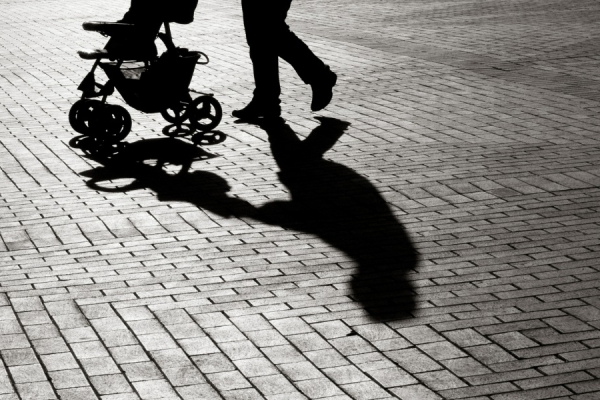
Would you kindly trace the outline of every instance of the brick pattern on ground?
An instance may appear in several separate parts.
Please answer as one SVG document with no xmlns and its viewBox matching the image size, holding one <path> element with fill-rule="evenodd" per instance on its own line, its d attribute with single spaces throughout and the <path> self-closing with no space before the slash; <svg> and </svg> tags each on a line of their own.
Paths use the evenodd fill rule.
<svg viewBox="0 0 600 400">
<path fill-rule="evenodd" d="M 160 156 L 150 154 L 141 168 L 116 167 L 75 147 L 67 113 L 78 97 L 77 86 L 92 64 L 77 57 L 76 50 L 103 46 L 105 37 L 80 29 L 85 20 L 117 20 L 126 10 L 128 1 L 75 0 L 66 7 L 59 0 L 2 1 L 0 85 L 0 400 L 351 399 L 590 400 L 600 398 L 600 88 L 599 28 L 600 2 L 589 0 L 489 0 L 400 2 L 396 0 L 294 1 L 287 22 L 340 75 L 332 104 L 321 115 L 350 123 L 342 134 L 339 124 L 327 131 L 309 110 L 311 93 L 288 65 L 281 63 L 282 103 L 290 134 L 309 141 L 280 143 L 258 126 L 236 123 L 228 114 L 248 101 L 254 87 L 238 0 L 201 0 L 193 24 L 172 26 L 177 45 L 207 52 L 212 63 L 197 68 L 192 87 L 215 94 L 226 114 L 219 129 L 229 136 L 223 144 L 193 148 L 188 141 L 163 137 L 161 116 L 130 110 L 134 121 L 128 149 L 154 142 L 168 162 L 161 169 L 151 165 Z M 300 170 L 289 171 L 286 162 L 316 139 L 333 145 L 322 160 L 304 159 Z M 415 293 L 387 291 L 388 280 Z M 413 246 L 420 254 L 415 264 L 406 253 Z M 178 175 L 188 160 L 191 170 Z"/>
</svg>

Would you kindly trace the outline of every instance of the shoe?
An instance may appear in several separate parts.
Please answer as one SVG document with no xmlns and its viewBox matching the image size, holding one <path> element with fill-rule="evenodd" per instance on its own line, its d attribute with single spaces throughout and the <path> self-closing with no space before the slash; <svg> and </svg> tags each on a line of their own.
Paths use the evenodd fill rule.
<svg viewBox="0 0 600 400">
<path fill-rule="evenodd" d="M 333 72 L 327 67 L 326 73 L 325 77 L 311 84 L 312 94 L 311 111 L 319 111 L 325 108 L 330 102 L 332 98 L 333 94 L 332 90 L 335 85 L 337 81 L 337 75 Z"/>
<path fill-rule="evenodd" d="M 262 118 L 276 118 L 280 117 L 281 113 L 281 108 L 278 104 L 266 105 L 254 99 L 247 105 L 247 106 L 241 109 L 235 110 L 232 112 L 232 116 L 241 120 L 256 120 Z"/>
</svg>

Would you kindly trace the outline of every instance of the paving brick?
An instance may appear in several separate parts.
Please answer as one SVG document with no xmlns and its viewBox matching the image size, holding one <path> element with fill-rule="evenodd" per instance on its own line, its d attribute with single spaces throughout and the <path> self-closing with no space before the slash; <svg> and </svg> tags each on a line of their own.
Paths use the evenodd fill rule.
<svg viewBox="0 0 600 400">
<path fill-rule="evenodd" d="M 242 376 L 238 371 L 232 371 L 230 372 L 220 372 L 212 374 L 207 374 L 207 379 L 220 391 L 232 390 L 236 389 L 247 388 L 251 386 L 249 381 Z"/>
<path fill-rule="evenodd" d="M 305 361 L 303 362 L 295 362 L 287 364 L 280 364 L 277 366 L 285 376 L 293 382 L 305 380 L 322 378 L 324 373 L 320 372 L 312 363 Z"/>
<path fill-rule="evenodd" d="M 174 389 L 164 380 L 151 380 L 147 381 L 136 382 L 132 384 L 143 399 L 161 399 L 176 398 L 177 395 Z"/>
<path fill-rule="evenodd" d="M 212 373 L 219 372 L 232 371 L 236 369 L 236 367 L 227 357 L 220 353 L 213 353 L 215 354 L 210 354 L 195 356 L 192 357 L 192 359 L 201 372 L 206 373 Z M 251 358 L 248 360 L 256 360 L 256 358 Z M 243 370 L 241 367 L 240 369 L 242 372 Z"/>
<path fill-rule="evenodd" d="M 331 345 L 326 341 L 322 337 L 315 333 L 309 333 L 305 334 L 299 334 L 295 335 L 287 336 L 287 339 L 297 348 L 302 352 L 306 352 L 316 350 L 330 349 Z"/>
<path fill-rule="evenodd" d="M 571 394 L 571 392 L 565 388 L 560 386 L 556 386 L 556 387 L 523 391 L 518 393 L 508 394 L 500 394 L 491 397 L 495 400 L 498 399 L 542 399 L 557 398 L 563 396 L 567 396 Z"/>
<path fill-rule="evenodd" d="M 85 376 L 81 370 L 77 369 L 64 369 L 66 370 L 57 371 L 49 373 L 53 385 L 55 389 L 62 389 L 78 387 L 89 387 L 90 384 Z"/>
<path fill-rule="evenodd" d="M 297 383 L 298 388 L 309 398 L 324 398 L 343 394 L 343 392 L 335 385 L 330 381 L 325 379 L 312 379 L 310 380 L 302 381 Z"/>
<path fill-rule="evenodd" d="M 348 364 L 348 361 L 340 353 L 333 349 L 326 349 L 322 350 L 318 350 L 306 352 L 304 354 L 312 363 L 319 368 L 327 368 L 341 366 Z"/>
<path fill-rule="evenodd" d="M 48 382 L 33 382 L 31 383 L 25 383 L 16 385 L 17 392 L 22 399 L 32 400 L 37 399 L 42 400 L 51 399 L 55 399 L 57 398 L 51 386 Z"/>
<path fill-rule="evenodd" d="M 467 355 L 458 348 L 449 342 L 437 342 L 425 344 L 418 346 L 419 349 L 427 354 L 435 360 L 439 361 L 454 358 L 458 358 Z"/>
<path fill-rule="evenodd" d="M 424 372 L 442 369 L 442 367 L 432 359 L 423 353 L 416 349 L 408 349 L 404 350 L 400 350 L 387 353 L 387 356 L 409 372 L 414 373 Z"/>
<path fill-rule="evenodd" d="M 427 326 L 417 326 L 408 328 L 398 329 L 398 332 L 413 344 L 419 344 L 438 341 L 442 340 L 442 337 L 430 328 Z"/>
<path fill-rule="evenodd" d="M 203 375 L 195 366 L 191 364 L 188 366 L 169 368 L 163 368 L 162 371 L 165 375 L 171 384 L 176 387 L 194 384 L 202 384 L 207 382 Z"/>
<path fill-rule="evenodd" d="M 250 379 L 253 385 L 261 392 L 266 396 L 276 395 L 280 394 L 288 398 L 292 398 L 295 393 L 299 393 L 291 383 L 282 375 L 271 375 L 269 376 L 252 378 Z"/>
<path fill-rule="evenodd" d="M 234 363 L 236 368 L 247 378 L 254 377 L 273 375 L 277 374 L 278 372 L 274 365 L 267 360 L 263 358 L 257 358 L 253 359 L 239 360 Z"/>
<path fill-rule="evenodd" d="M 183 399 L 188 400 L 205 400 L 220 399 L 222 398 L 214 388 L 208 384 L 203 384 L 199 385 L 193 385 L 180 387 L 176 388 L 177 392 Z"/>
<path fill-rule="evenodd" d="M 466 350 L 468 353 L 481 362 L 486 365 L 489 365 L 503 362 L 507 362 L 516 360 L 516 358 L 509 353 L 502 349 L 496 345 L 492 344 L 490 345 L 484 345 L 471 347 Z"/>
<path fill-rule="evenodd" d="M 445 360 L 440 361 L 446 368 L 459 377 L 465 377 L 477 375 L 481 375 L 489 373 L 491 371 L 489 369 L 475 359 L 468 357 L 461 358 L 457 358 Z"/>
<path fill-rule="evenodd" d="M 395 388 L 390 390 L 400 398 L 417 398 L 425 400 L 439 400 L 443 398 L 438 395 L 423 385 L 412 385 L 408 386 L 401 387 Z"/>
<path fill-rule="evenodd" d="M 376 399 L 389 398 L 388 392 L 383 389 L 373 382 L 365 381 L 367 382 L 361 382 L 346 384 L 340 387 L 345 391 L 354 399 Z"/>
<path fill-rule="evenodd" d="M 593 377 L 586 373 L 582 372 L 578 372 L 574 373 L 568 374 L 563 374 L 559 376 L 545 377 L 541 377 L 533 378 L 517 381 L 514 383 L 524 389 L 534 389 L 547 386 L 552 386 L 560 384 L 571 383 L 582 381 L 585 381 L 593 379 Z"/>
</svg>

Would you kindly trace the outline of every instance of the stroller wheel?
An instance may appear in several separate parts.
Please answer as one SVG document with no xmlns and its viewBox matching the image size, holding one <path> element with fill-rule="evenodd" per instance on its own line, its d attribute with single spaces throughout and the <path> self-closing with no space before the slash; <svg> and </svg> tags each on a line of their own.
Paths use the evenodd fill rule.
<svg viewBox="0 0 600 400">
<path fill-rule="evenodd" d="M 77 132 L 83 135 L 88 135 L 92 134 L 91 121 L 94 111 L 98 106 L 102 104 L 99 100 L 87 99 L 81 99 L 74 103 L 69 112 L 69 121 L 73 129 Z"/>
<path fill-rule="evenodd" d="M 214 97 L 206 95 L 198 97 L 192 101 L 188 108 L 189 117 L 191 125 L 196 129 L 205 132 L 211 131 L 213 129 L 220 123 L 222 116 L 222 109 L 220 104 Z"/>
<path fill-rule="evenodd" d="M 105 104 L 103 107 L 97 107 L 93 112 L 93 117 L 92 128 L 93 134 L 98 141 L 105 143 L 116 143 L 122 140 L 128 135 L 131 130 L 132 122 L 130 114 L 121 106 Z"/>
<path fill-rule="evenodd" d="M 180 124 L 187 120 L 188 116 L 188 109 L 183 105 L 179 105 L 177 106 L 169 107 L 165 109 L 160 112 L 164 119 L 168 122 L 174 124 Z"/>
</svg>

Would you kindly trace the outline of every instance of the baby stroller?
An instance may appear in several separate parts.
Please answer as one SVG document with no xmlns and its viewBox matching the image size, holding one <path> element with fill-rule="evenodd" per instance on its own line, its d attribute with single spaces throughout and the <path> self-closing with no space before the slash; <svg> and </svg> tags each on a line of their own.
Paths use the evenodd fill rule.
<svg viewBox="0 0 600 400">
<path fill-rule="evenodd" d="M 162 130 L 167 136 L 192 135 L 192 141 L 197 144 L 221 142 L 226 136 L 219 132 L 211 132 L 221 122 L 222 112 L 220 104 L 211 94 L 197 92 L 189 88 L 196 65 L 208 64 L 208 58 L 204 53 L 177 47 L 173 43 L 169 23 L 187 24 L 192 22 L 197 0 L 133 0 L 129 11 L 120 22 L 85 22 L 82 29 L 98 32 L 110 38 L 104 49 L 90 52 L 80 51 L 79 55 L 85 59 L 95 60 L 93 67 L 78 87 L 82 94 L 81 98 L 70 108 L 69 121 L 75 131 L 91 139 L 98 145 L 116 145 L 130 133 L 132 121 L 129 112 L 121 106 L 107 103 L 107 98 L 117 90 L 128 105 L 144 113 L 161 113 L 164 119 L 171 124 Z M 108 79 L 104 84 L 97 83 L 95 73 L 98 66 L 104 71 Z M 156 37 L 160 38 L 167 50 L 158 57 L 155 43 Z M 191 91 L 199 95 L 193 99 Z M 165 32 L 159 32 L 162 25 Z"/>
</svg>

